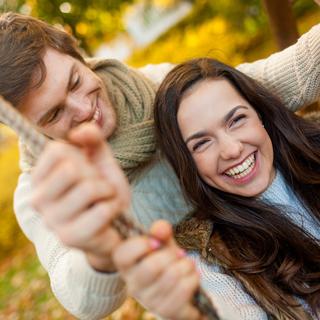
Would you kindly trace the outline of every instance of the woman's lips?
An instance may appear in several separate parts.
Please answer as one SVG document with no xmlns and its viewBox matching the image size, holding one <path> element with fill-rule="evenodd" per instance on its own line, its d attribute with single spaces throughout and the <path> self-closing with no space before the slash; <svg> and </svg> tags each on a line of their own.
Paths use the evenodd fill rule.
<svg viewBox="0 0 320 320">
<path fill-rule="evenodd" d="M 245 184 L 249 182 L 254 178 L 258 171 L 259 165 L 259 161 L 258 152 L 257 150 L 254 154 L 254 162 L 252 166 L 252 167 L 247 168 L 244 172 L 246 173 L 246 174 L 242 176 L 238 175 L 234 176 L 230 176 L 225 174 L 223 174 L 225 179 L 230 183 L 230 182 L 237 185 Z M 245 171 L 248 171 L 247 174 Z"/>
</svg>

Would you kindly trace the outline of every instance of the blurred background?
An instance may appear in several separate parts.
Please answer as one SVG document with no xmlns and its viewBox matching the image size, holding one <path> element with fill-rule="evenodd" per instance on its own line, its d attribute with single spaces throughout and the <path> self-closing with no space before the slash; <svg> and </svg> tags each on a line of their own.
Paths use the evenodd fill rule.
<svg viewBox="0 0 320 320">
<path fill-rule="evenodd" d="M 102 0 L 72 0 L 68 1 L 58 0 L 0 0 L 0 12 L 14 11 L 38 17 L 68 31 L 78 39 L 85 54 L 89 56 L 102 56 L 116 58 L 136 67 L 152 63 L 170 62 L 177 63 L 193 57 L 209 56 L 233 65 L 266 57 L 271 53 L 286 47 L 295 42 L 298 36 L 320 21 L 320 10 L 312 0 L 143 0 L 134 1 Z M 14 189 L 19 175 L 17 140 L 15 135 L 7 128 L 0 126 L 0 217 L 1 221 L 0 236 L 0 320 L 27 319 L 74 319 L 65 312 L 52 295 L 46 273 L 39 264 L 31 245 L 21 232 L 15 220 L 12 207 Z M 140 320 L 155 319 L 132 299 L 128 299 L 124 306 L 107 319 Z M 313 110 L 319 107 L 315 104 L 306 110 Z"/>
</svg>

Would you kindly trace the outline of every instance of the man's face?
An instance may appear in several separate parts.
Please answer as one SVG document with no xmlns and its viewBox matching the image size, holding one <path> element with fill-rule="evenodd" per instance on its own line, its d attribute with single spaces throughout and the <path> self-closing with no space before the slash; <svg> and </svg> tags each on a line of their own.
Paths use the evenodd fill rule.
<svg viewBox="0 0 320 320">
<path fill-rule="evenodd" d="M 18 106 L 19 111 L 25 116 L 34 124 L 39 127 L 41 132 L 52 138 L 65 138 L 69 130 L 84 122 L 95 122 L 101 129 L 105 138 L 109 137 L 115 130 L 116 122 L 116 114 L 103 84 L 100 78 L 91 70 L 85 65 L 78 60 L 66 54 L 63 54 L 53 49 L 49 48 L 44 55 L 43 60 L 46 70 L 46 76 L 44 82 L 38 87 L 31 89 Z M 38 78 L 40 74 L 35 74 L 35 82 Z"/>
</svg>

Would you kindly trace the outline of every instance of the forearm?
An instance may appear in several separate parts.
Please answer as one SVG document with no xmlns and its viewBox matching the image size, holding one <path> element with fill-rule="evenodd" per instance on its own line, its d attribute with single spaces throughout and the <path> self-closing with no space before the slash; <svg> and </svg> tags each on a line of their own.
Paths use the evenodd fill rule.
<svg viewBox="0 0 320 320">
<path fill-rule="evenodd" d="M 111 313 L 121 305 L 126 297 L 126 288 L 123 282 L 117 274 L 106 274 L 95 271 L 89 264 L 84 254 L 77 250 L 69 249 L 62 245 L 55 235 L 46 228 L 40 216 L 29 206 L 30 188 L 30 175 L 24 174 L 20 177 L 18 186 L 15 193 L 15 211 L 19 224 L 26 235 L 35 245 L 37 253 L 43 267 L 47 270 L 53 292 L 62 305 L 72 314 L 81 319 L 98 319 Z"/>
<path fill-rule="evenodd" d="M 255 79 L 261 84 L 274 93 L 281 99 L 290 110 L 295 111 L 318 100 L 320 96 L 320 25 L 316 25 L 309 31 L 299 38 L 297 43 L 280 52 L 274 54 L 267 58 L 251 63 L 242 64 L 236 68 Z"/>
</svg>

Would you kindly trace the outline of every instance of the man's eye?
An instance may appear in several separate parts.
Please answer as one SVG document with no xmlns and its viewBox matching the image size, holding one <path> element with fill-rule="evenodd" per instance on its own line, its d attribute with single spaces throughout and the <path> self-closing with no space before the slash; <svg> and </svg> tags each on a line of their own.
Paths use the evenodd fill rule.
<svg viewBox="0 0 320 320">
<path fill-rule="evenodd" d="M 76 90 L 79 86 L 80 82 L 80 77 L 81 76 L 77 75 L 72 85 L 71 90 L 72 91 Z"/>
<path fill-rule="evenodd" d="M 47 121 L 47 123 L 50 123 L 57 119 L 57 118 L 62 110 L 62 108 L 57 108 L 50 116 L 50 117 Z"/>
<path fill-rule="evenodd" d="M 205 140 L 201 140 L 194 144 L 192 148 L 192 151 L 196 151 L 207 142 L 210 140 L 206 139 Z"/>
</svg>

